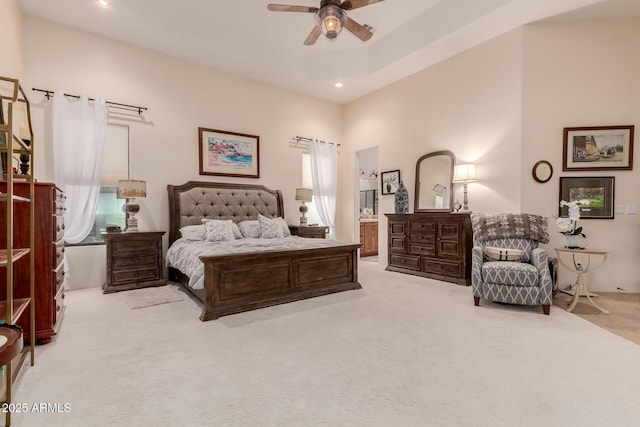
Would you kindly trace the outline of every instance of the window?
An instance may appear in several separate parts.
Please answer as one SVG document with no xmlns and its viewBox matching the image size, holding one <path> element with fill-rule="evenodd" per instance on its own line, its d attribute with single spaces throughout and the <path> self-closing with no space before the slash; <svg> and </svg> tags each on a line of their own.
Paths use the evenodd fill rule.
<svg viewBox="0 0 640 427">
<path fill-rule="evenodd" d="M 70 246 L 76 246 L 104 244 L 101 233 L 105 231 L 108 225 L 119 225 L 123 231 L 126 227 L 126 214 L 123 209 L 126 199 L 117 199 L 117 181 L 121 179 L 128 179 L 129 173 L 129 126 L 119 125 L 109 123 L 107 130 L 107 137 L 104 160 L 102 181 L 94 224 L 88 236 L 81 242 Z"/>
</svg>

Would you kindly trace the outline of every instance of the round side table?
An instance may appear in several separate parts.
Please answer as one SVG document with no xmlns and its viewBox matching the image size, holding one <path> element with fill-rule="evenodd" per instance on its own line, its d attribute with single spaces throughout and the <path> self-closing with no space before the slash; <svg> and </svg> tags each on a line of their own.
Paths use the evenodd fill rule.
<svg viewBox="0 0 640 427">
<path fill-rule="evenodd" d="M 574 297 L 567 311 L 573 311 L 581 295 L 586 296 L 589 302 L 603 313 L 608 315 L 609 311 L 602 308 L 595 303 L 591 297 L 593 294 L 589 293 L 583 276 L 591 269 L 592 270 L 602 265 L 606 260 L 608 256 L 608 252 L 595 250 L 562 248 L 555 248 L 558 260 L 560 264 L 569 269 L 577 272 L 576 287 Z M 591 255 L 602 257 L 599 264 L 591 268 Z M 586 256 L 586 266 L 576 260 L 576 256 L 581 255 Z M 572 264 L 565 263 L 562 256 L 564 254 L 571 255 L 572 260 Z"/>
</svg>

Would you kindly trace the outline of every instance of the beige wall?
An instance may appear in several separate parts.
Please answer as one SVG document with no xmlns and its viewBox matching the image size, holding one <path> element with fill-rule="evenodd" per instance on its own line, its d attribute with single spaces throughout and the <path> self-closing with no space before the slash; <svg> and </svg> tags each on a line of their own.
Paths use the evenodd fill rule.
<svg viewBox="0 0 640 427">
<path fill-rule="evenodd" d="M 22 76 L 22 15 L 19 7 L 18 0 L 3 0 L 0 4 L 0 40 L 2 40 L 2 54 L 0 54 L 0 76 L 20 79 Z"/>
<path fill-rule="evenodd" d="M 399 169 L 401 177 L 410 194 L 410 211 L 413 211 L 415 170 L 417 158 L 429 152 L 446 149 L 453 151 L 459 162 L 475 162 L 480 181 L 469 184 L 469 203 L 472 210 L 485 212 L 518 211 L 520 204 L 520 177 L 522 173 L 519 159 L 521 155 L 522 53 L 522 30 L 515 30 L 431 67 L 346 106 L 344 139 L 351 150 L 356 151 L 375 146 L 379 149 L 379 171 Z M 383 214 L 393 212 L 394 196 L 380 196 L 380 223 L 379 250 L 380 262 L 386 263 L 387 221 Z M 353 212 L 353 205 L 348 204 L 354 197 L 347 197 L 342 205 L 341 215 L 347 217 Z M 354 173 L 348 160 L 342 173 L 347 177 Z M 461 185 L 456 185 L 456 198 L 462 201 Z M 343 224 L 349 225 L 353 223 L 345 220 Z"/>
<path fill-rule="evenodd" d="M 166 230 L 168 225 L 167 184 L 181 184 L 189 180 L 256 183 L 283 190 L 286 219 L 296 224 L 300 215 L 295 197 L 295 188 L 301 185 L 301 163 L 302 151 L 288 146 L 291 137 L 299 135 L 337 141 L 341 139 L 342 107 L 334 104 L 115 41 L 30 17 L 25 17 L 23 50 L 26 88 L 63 89 L 67 93 L 103 96 L 108 100 L 148 107 L 145 123 L 135 118 L 127 121 L 112 119 L 130 125 L 132 178 L 147 180 L 147 198 L 140 200 L 139 227 L 144 230 Z M 198 170 L 198 126 L 252 134 L 260 136 L 260 179 L 248 179 L 200 176 Z M 104 248 L 72 248 L 69 252 L 72 287 L 101 286 L 103 278 L 95 275 L 96 267 L 104 264 Z M 53 180 L 50 138 L 44 138 L 40 153 L 40 162 L 36 161 L 36 177 L 42 181 Z M 34 128 L 36 135 L 47 135 L 48 130 L 45 124 L 46 103 L 42 94 L 30 93 L 34 106 Z"/>
<path fill-rule="evenodd" d="M 469 185 L 470 207 L 476 212 L 531 212 L 549 217 L 551 241 L 545 248 L 555 257 L 554 248 L 563 244 L 553 216 L 557 211 L 560 176 L 616 176 L 615 204 L 640 205 L 637 188 L 640 165 L 635 154 L 634 171 L 612 172 L 562 172 L 562 132 L 564 127 L 598 125 L 639 125 L 640 63 L 637 47 L 640 42 L 640 19 L 617 19 L 605 21 L 530 25 L 500 36 L 346 106 L 344 138 L 352 151 L 379 146 L 379 171 L 399 169 L 413 201 L 415 162 L 420 155 L 440 149 L 452 149 L 459 162 L 476 162 L 479 181 Z M 615 220 L 582 220 L 589 247 L 609 251 L 610 257 L 603 266 L 590 274 L 588 280 L 593 290 L 616 291 L 619 286 L 629 292 L 640 292 L 640 224 L 638 215 L 616 215 Z M 553 178 L 545 184 L 535 183 L 530 171 L 535 162 L 545 159 L 551 162 L 554 169 Z M 380 262 L 386 264 L 386 221 L 382 214 L 380 224 Z M 380 196 L 380 213 L 393 212 L 393 196 Z M 341 214 L 346 218 L 353 214 L 352 198 L 343 201 Z M 560 280 L 562 285 L 570 283 L 576 276 L 562 268 Z M 346 161 L 342 173 L 346 176 L 353 172 Z M 455 197 L 462 200 L 459 187 Z"/>
<path fill-rule="evenodd" d="M 535 211 L 550 216 L 556 214 L 559 194 L 559 177 L 600 176 L 615 176 L 615 204 L 640 206 L 638 187 L 640 180 L 640 165 L 638 154 L 640 123 L 640 109 L 637 104 L 640 97 L 640 56 L 637 51 L 640 40 L 640 18 L 575 23 L 559 23 L 527 26 L 524 30 L 524 60 L 522 164 L 522 194 L 528 195 L 521 200 L 523 211 Z M 587 238 L 585 242 L 588 247 L 609 251 L 609 258 L 602 267 L 589 274 L 590 286 L 597 290 L 614 291 L 619 287 L 632 292 L 640 292 L 640 217 L 636 215 L 616 214 L 613 220 L 580 220 Z M 636 132 L 636 146 L 633 171 L 562 172 L 562 138 L 564 126 L 634 125 Z M 536 183 L 531 177 L 531 168 L 535 162 L 542 159 L 551 161 L 554 172 L 552 179 L 544 184 Z M 561 236 L 552 220 L 550 249 L 562 245 Z M 561 280 L 567 282 L 574 277 L 563 269 Z"/>
</svg>

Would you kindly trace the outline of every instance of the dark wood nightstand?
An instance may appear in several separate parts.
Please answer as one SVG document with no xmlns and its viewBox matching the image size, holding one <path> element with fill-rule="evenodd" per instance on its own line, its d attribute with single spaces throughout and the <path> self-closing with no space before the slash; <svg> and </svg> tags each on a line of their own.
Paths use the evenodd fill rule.
<svg viewBox="0 0 640 427">
<path fill-rule="evenodd" d="M 301 237 L 312 238 L 326 238 L 326 234 L 328 233 L 328 227 L 324 226 L 309 226 L 289 225 L 289 228 L 292 235 L 296 235 Z"/>
<path fill-rule="evenodd" d="M 164 265 L 162 255 L 162 236 L 166 233 L 162 231 L 140 231 L 138 232 L 127 232 L 101 233 L 106 243 L 106 281 L 103 287 L 103 293 L 109 293 L 152 286 L 162 286 L 168 282 L 164 278 Z"/>
</svg>

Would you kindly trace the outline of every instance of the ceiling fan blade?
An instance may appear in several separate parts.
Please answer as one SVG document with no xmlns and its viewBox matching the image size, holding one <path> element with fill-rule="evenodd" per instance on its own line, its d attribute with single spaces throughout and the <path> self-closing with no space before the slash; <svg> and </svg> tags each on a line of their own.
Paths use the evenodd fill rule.
<svg viewBox="0 0 640 427">
<path fill-rule="evenodd" d="M 291 5 L 277 4 L 268 4 L 267 6 L 268 10 L 272 11 L 289 12 L 295 12 L 314 13 L 320 10 L 316 7 L 302 6 Z"/>
<path fill-rule="evenodd" d="M 372 37 L 373 33 L 365 28 L 360 24 L 355 21 L 348 16 L 345 28 L 362 40 L 365 41 L 369 40 Z"/>
<path fill-rule="evenodd" d="M 322 32 L 320 27 L 316 25 L 312 30 L 304 42 L 304 45 L 313 45 L 318 39 Z"/>
<path fill-rule="evenodd" d="M 344 10 L 351 10 L 355 9 L 380 2 L 384 0 L 346 0 L 339 6 Z"/>
</svg>

